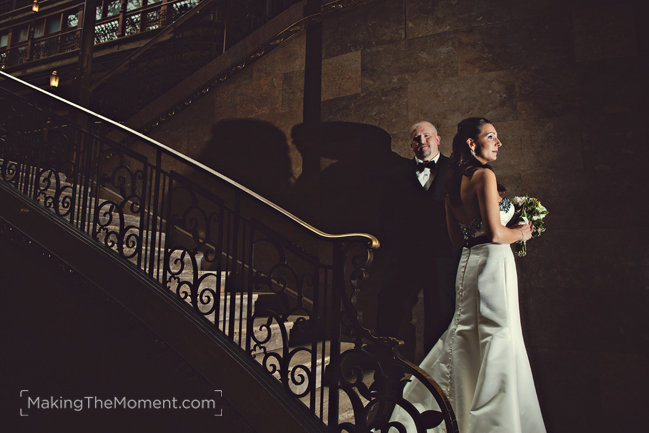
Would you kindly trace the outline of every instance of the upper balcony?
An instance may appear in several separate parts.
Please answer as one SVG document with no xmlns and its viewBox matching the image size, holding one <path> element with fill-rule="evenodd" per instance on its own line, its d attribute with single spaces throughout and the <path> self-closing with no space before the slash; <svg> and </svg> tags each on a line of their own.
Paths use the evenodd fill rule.
<svg viewBox="0 0 649 433">
<path fill-rule="evenodd" d="M 44 1 L 39 2 L 38 12 L 32 11 L 32 3 L 23 6 L 24 0 L 12 0 L 4 3 L 0 10 L 5 11 L 0 17 L 0 69 L 11 70 L 31 62 L 38 62 L 44 59 L 53 60 L 65 60 L 67 54 L 79 50 L 84 9 L 83 0 L 59 1 L 60 2 Z M 155 31 L 161 29 L 198 4 L 201 0 L 127 0 L 123 2 L 119 0 L 100 1 L 96 9 L 95 45 L 103 45 L 103 48 L 114 47 L 116 42 L 122 45 L 130 42 L 141 46 L 143 39 L 151 38 Z M 8 2 L 21 7 L 8 11 Z"/>
<path fill-rule="evenodd" d="M 41 64 L 47 63 L 49 68 L 52 62 L 64 64 L 76 63 L 81 41 L 81 31 L 85 4 L 84 0 L 0 0 L 0 69 L 10 72 L 20 71 L 17 75 L 38 71 Z M 138 48 L 157 34 L 160 30 L 173 23 L 186 13 L 207 0 L 96 0 L 95 56 Z M 214 6 L 201 21 L 211 22 L 213 27 L 218 27 L 220 38 L 211 38 L 212 54 L 219 54 L 276 15 L 298 1 L 294 0 L 257 0 L 244 2 L 221 0 L 213 0 Z"/>
<path fill-rule="evenodd" d="M 253 0 L 249 1 L 227 0 L 96 0 L 96 6 L 92 68 L 93 83 L 103 83 L 103 87 L 93 94 L 93 110 L 120 121 L 124 121 L 162 93 L 187 77 L 299 0 Z M 47 88 L 51 72 L 56 70 L 60 79 L 58 95 L 71 100 L 77 100 L 82 28 L 85 0 L 38 0 L 38 12 L 33 12 L 32 3 L 25 0 L 0 0 L 0 69 L 43 88 Z"/>
</svg>

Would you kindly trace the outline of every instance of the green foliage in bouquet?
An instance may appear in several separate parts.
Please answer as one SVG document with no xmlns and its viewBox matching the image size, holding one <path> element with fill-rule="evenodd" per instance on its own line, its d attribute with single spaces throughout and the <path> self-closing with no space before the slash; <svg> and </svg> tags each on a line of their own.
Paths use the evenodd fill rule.
<svg viewBox="0 0 649 433">
<path fill-rule="evenodd" d="M 545 231 L 543 220 L 548 213 L 547 209 L 542 205 L 538 199 L 530 197 L 527 195 L 524 197 L 517 196 L 512 199 L 512 203 L 514 204 L 518 220 L 525 223 L 530 222 L 532 223 L 532 238 L 535 238 L 541 235 L 541 233 Z M 526 256 L 526 242 L 524 241 L 520 243 L 520 247 L 517 252 L 518 257 Z"/>
</svg>

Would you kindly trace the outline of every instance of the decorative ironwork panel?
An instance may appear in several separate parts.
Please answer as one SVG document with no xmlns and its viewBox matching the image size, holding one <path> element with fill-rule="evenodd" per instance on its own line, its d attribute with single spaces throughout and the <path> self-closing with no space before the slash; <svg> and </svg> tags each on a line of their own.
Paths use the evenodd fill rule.
<svg viewBox="0 0 649 433">
<path fill-rule="evenodd" d="M 145 20 L 144 31 L 154 30 L 162 27 L 163 26 L 166 14 L 163 14 L 162 9 L 154 9 L 145 13 Z"/>
<path fill-rule="evenodd" d="M 118 37 L 118 20 L 112 20 L 95 25 L 95 44 L 99 44 L 105 42 L 117 39 Z"/>
<path fill-rule="evenodd" d="M 61 34 L 61 52 L 68 52 L 73 51 L 79 49 L 80 45 L 80 33 L 75 32 L 71 33 Z"/>
<path fill-rule="evenodd" d="M 173 4 L 173 11 L 172 20 L 174 21 L 187 12 L 191 9 L 195 7 L 201 1 L 195 0 L 182 0 Z"/>
<path fill-rule="evenodd" d="M 135 15 L 130 15 L 126 17 L 125 24 L 125 36 L 136 34 L 140 32 L 140 24 L 141 18 L 140 14 L 133 14 Z"/>
<path fill-rule="evenodd" d="M 58 36 L 53 38 L 49 38 L 43 41 L 35 42 L 33 46 L 33 50 L 32 59 L 35 60 L 55 55 L 59 53 L 59 49 Z"/>
</svg>

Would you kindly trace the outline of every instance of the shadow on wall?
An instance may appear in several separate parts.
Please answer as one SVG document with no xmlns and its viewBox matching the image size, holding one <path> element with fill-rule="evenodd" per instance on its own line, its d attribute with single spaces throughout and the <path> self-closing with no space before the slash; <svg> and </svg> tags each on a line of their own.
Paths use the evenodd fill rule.
<svg viewBox="0 0 649 433">
<path fill-rule="evenodd" d="M 378 233 L 378 211 L 385 180 L 385 174 L 404 159 L 391 150 L 391 136 L 384 130 L 375 126 L 348 122 L 326 122 L 315 126 L 300 124 L 295 126 L 292 131 L 293 142 L 306 161 L 315 159 L 320 161 L 320 167 L 304 167 L 302 174 L 296 181 L 296 191 L 303 208 L 298 211 L 310 220 L 317 221 L 318 227 L 325 231 L 332 233 L 359 232 Z"/>
<path fill-rule="evenodd" d="M 378 211 L 386 173 L 404 159 L 391 151 L 391 136 L 382 129 L 371 125 L 346 122 L 326 122 L 314 126 L 303 124 L 295 125 L 291 133 L 293 142 L 300 153 L 303 161 L 317 161 L 314 165 L 304 164 L 302 174 L 294 180 L 287 138 L 282 131 L 270 123 L 254 119 L 236 119 L 221 120 L 213 126 L 211 136 L 200 158 L 203 163 L 274 202 L 323 231 L 332 233 L 359 232 L 378 233 Z"/>
<path fill-rule="evenodd" d="M 227 119 L 214 124 L 210 138 L 200 159 L 205 164 L 274 202 L 305 221 L 326 232 L 335 233 L 364 232 L 379 235 L 378 213 L 387 173 L 405 159 L 391 150 L 391 136 L 381 128 L 364 124 L 344 122 L 327 122 L 315 125 L 298 124 L 291 130 L 292 139 L 304 162 L 302 173 L 297 179 L 293 179 L 288 142 L 284 133 L 272 124 L 254 119 Z M 366 324 L 372 325 L 375 314 L 375 294 L 383 277 L 381 268 L 384 258 L 384 249 L 380 248 L 375 256 L 371 280 L 361 296 Z M 198 182 L 219 195 L 218 186 L 207 179 Z M 301 231 L 297 230 L 290 235 L 300 236 Z"/>
<path fill-rule="evenodd" d="M 211 136 L 202 154 L 199 158 L 203 163 L 266 198 L 282 206 L 288 206 L 294 178 L 292 172 L 287 139 L 283 132 L 270 123 L 254 119 L 226 119 L 218 122 L 212 127 Z"/>
</svg>

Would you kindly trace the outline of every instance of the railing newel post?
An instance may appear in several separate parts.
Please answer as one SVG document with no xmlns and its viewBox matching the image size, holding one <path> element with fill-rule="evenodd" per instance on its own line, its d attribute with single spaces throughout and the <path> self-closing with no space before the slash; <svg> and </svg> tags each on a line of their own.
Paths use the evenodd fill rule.
<svg viewBox="0 0 649 433">
<path fill-rule="evenodd" d="M 156 229 L 158 222 L 158 211 L 160 191 L 160 177 L 162 161 L 161 163 L 162 155 L 161 150 L 157 148 L 155 163 L 155 175 L 153 189 L 154 187 L 153 198 L 153 213 L 151 217 L 153 222 L 151 225 L 151 231 L 149 235 L 150 243 L 149 275 L 153 277 L 153 271 L 155 267 L 156 253 Z M 166 252 L 166 245 L 162 246 L 162 250 Z M 157 259 L 160 262 L 160 255 L 158 252 Z M 169 225 L 169 219 L 167 219 L 167 225 Z M 167 237 L 165 237 L 165 244 L 167 240 Z"/>
<path fill-rule="evenodd" d="M 332 284 L 330 350 L 330 365 L 328 366 L 329 392 L 328 423 L 329 431 L 333 432 L 337 431 L 339 411 L 339 388 L 341 333 L 342 303 L 342 298 L 344 290 L 344 251 L 341 239 L 333 242 L 333 261 Z"/>
</svg>

